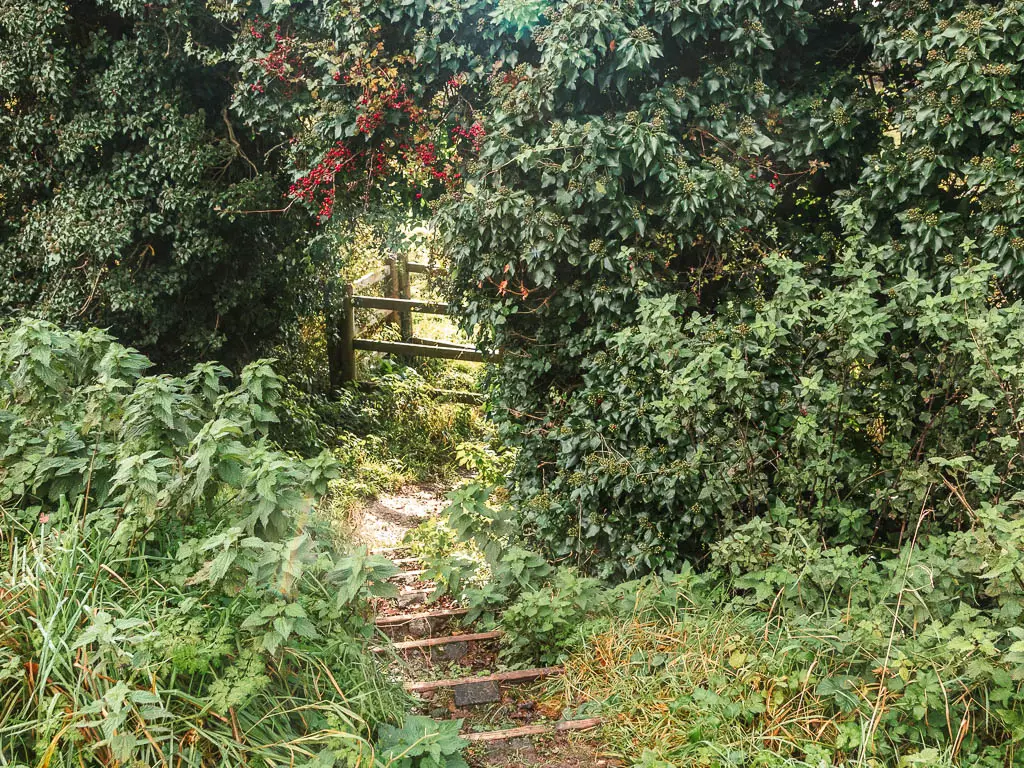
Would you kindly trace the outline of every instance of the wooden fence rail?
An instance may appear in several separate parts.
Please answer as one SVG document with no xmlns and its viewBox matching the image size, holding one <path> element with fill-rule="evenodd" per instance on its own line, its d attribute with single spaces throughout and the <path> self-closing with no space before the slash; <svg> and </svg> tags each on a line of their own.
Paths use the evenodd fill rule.
<svg viewBox="0 0 1024 768">
<path fill-rule="evenodd" d="M 447 315 L 449 307 L 446 303 L 420 300 L 411 298 L 410 274 L 429 274 L 434 270 L 430 265 L 408 261 L 405 255 L 390 258 L 387 265 L 344 285 L 341 306 L 341 316 L 337 319 L 335 342 L 330 338 L 328 346 L 328 360 L 331 386 L 335 388 L 357 379 L 356 351 L 365 351 L 395 354 L 408 360 L 418 357 L 424 357 L 481 362 L 496 358 L 494 354 L 469 346 L 417 337 L 413 335 L 412 312 L 441 315 Z M 398 324 L 401 341 L 395 342 L 360 338 L 385 322 Z M 356 309 L 374 310 L 378 315 L 360 329 L 356 325 Z M 373 296 L 362 293 L 383 282 L 384 296 Z"/>
</svg>

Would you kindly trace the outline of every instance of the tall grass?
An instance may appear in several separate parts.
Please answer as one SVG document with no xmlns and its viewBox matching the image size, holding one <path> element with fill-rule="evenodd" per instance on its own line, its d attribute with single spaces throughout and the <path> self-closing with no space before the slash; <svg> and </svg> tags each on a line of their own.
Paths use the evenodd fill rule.
<svg viewBox="0 0 1024 768">
<path fill-rule="evenodd" d="M 951 556 L 942 539 L 918 551 L 860 566 L 834 549 L 819 557 L 808 551 L 807 566 L 787 571 L 798 576 L 760 600 L 717 571 L 699 577 L 693 573 L 629 583 L 609 592 L 610 619 L 599 620 L 570 656 L 562 684 L 568 701 L 599 709 L 606 715 L 605 735 L 612 748 L 639 768 L 720 768 L 731 766 L 822 768 L 942 767 L 1007 768 L 1024 765 L 1024 699 L 1015 611 L 999 612 L 990 600 L 978 597 L 966 560 Z M 768 570 L 751 572 L 766 587 L 788 570 L 773 564 Z M 959 577 L 947 583 L 942 569 Z M 742 584 L 757 584 L 748 574 Z"/>
<path fill-rule="evenodd" d="M 0 510 L 0 753 L 0 765 L 77 766 L 85 765 L 216 766 L 304 764 L 326 749 L 350 743 L 370 753 L 365 735 L 370 731 L 362 713 L 394 707 L 392 715 L 403 710 L 404 701 L 390 690 L 357 646 L 329 642 L 321 654 L 290 649 L 269 665 L 252 656 L 250 668 L 235 664 L 226 678 L 218 673 L 217 657 L 246 656 L 246 651 L 223 643 L 216 628 L 230 622 L 230 603 L 195 605 L 197 598 L 148 575 L 145 556 L 118 557 L 99 536 L 91 535 L 85 519 L 59 532 L 41 522 L 34 531 L 26 530 L 8 511 Z M 199 624 L 188 616 L 196 608 L 212 612 L 225 609 L 194 636 Z M 195 647 L 208 642 L 205 655 Z"/>
<path fill-rule="evenodd" d="M 44 322 L 25 320 L 0 338 L 0 516 L 0 765 L 93 766 L 384 765 L 370 744 L 380 725 L 404 722 L 409 700 L 375 663 L 364 646 L 373 633 L 367 601 L 395 568 L 386 562 L 329 546 L 314 504 L 340 470 L 327 454 L 303 460 L 280 450 L 267 435 L 278 419 L 282 382 L 264 360 L 248 366 L 237 379 L 219 365 L 201 364 L 185 377 L 142 376 L 150 362 L 98 331 L 66 333 Z"/>
</svg>

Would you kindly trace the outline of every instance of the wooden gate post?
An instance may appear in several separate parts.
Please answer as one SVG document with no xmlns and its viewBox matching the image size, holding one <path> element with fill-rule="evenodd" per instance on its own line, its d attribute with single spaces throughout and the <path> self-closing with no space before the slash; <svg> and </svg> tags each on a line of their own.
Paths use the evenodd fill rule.
<svg viewBox="0 0 1024 768">
<path fill-rule="evenodd" d="M 333 391 L 339 388 L 341 383 L 339 345 L 338 340 L 339 328 L 338 317 L 332 302 L 333 297 L 330 280 L 325 285 L 324 308 L 325 336 L 327 360 L 329 389 Z"/>
<path fill-rule="evenodd" d="M 399 258 L 399 267 L 398 272 L 400 297 L 404 299 L 411 299 L 411 283 L 408 265 L 408 255 L 404 251 Z M 400 336 L 402 343 L 409 343 L 413 337 L 413 319 L 411 309 L 406 308 L 398 311 Z M 402 355 L 401 359 L 408 365 L 412 365 L 415 361 L 414 357 Z"/>
<path fill-rule="evenodd" d="M 401 291 L 401 284 L 398 261 L 396 257 L 392 255 L 389 259 L 389 286 L 387 294 L 389 298 L 402 298 Z M 388 321 L 397 325 L 401 324 L 398 311 L 392 311 L 388 317 Z"/>
<path fill-rule="evenodd" d="M 411 299 L 411 286 L 410 275 L 408 267 L 408 257 L 406 253 L 402 253 L 400 258 L 399 279 L 399 287 L 400 297 L 404 299 Z M 401 339 L 404 342 L 409 342 L 413 336 L 413 323 L 412 312 L 408 309 L 399 311 Z"/>
<path fill-rule="evenodd" d="M 353 300 L 353 289 L 351 283 L 346 283 L 344 289 L 342 320 L 340 329 L 339 352 L 339 377 L 342 384 L 356 380 L 356 363 L 354 343 L 356 337 L 355 322 L 355 308 Z"/>
</svg>

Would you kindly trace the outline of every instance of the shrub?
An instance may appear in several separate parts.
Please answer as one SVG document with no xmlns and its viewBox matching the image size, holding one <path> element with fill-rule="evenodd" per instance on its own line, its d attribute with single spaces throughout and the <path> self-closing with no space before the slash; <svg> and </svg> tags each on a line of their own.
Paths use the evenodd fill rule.
<svg viewBox="0 0 1024 768">
<path fill-rule="evenodd" d="M 557 571 L 549 584 L 524 590 L 502 613 L 500 624 L 506 633 L 503 639 L 502 655 L 516 661 L 553 665 L 563 661 L 571 641 L 577 636 L 582 626 L 603 609 L 605 596 L 599 581 L 580 576 L 571 569 L 563 568 Z"/>
<path fill-rule="evenodd" d="M 781 503 L 819 526 L 826 537 L 853 545 L 894 544 L 929 503 L 929 532 L 964 525 L 964 508 L 928 492 L 967 482 L 971 504 L 997 487 L 1010 496 L 1022 485 L 1012 458 L 1018 440 L 1020 280 L 1022 93 L 1016 73 L 1022 52 L 1020 3 L 782 3 L 747 0 L 734 3 L 566 2 L 547 7 L 531 32 L 537 54 L 492 75 L 487 139 L 463 193 L 451 196 L 439 213 L 437 247 L 451 262 L 455 295 L 468 325 L 506 353 L 493 381 L 500 437 L 520 449 L 513 477 L 513 507 L 531 544 L 553 557 L 574 556 L 584 569 L 629 576 L 701 559 L 712 542 Z"/>
<path fill-rule="evenodd" d="M 146 349 L 163 365 L 182 367 L 218 353 L 234 359 L 252 359 L 254 346 L 279 337 L 310 292 L 312 222 L 305 217 L 262 214 L 281 209 L 289 178 L 277 131 L 250 131 L 233 107 L 233 91 L 239 75 L 231 57 L 232 24 L 204 3 L 184 0 L 163 3 L 90 1 L 68 5 L 42 0 L 11 0 L 0 15 L 0 35 L 6 42 L 0 54 L 0 189 L 0 312 L 44 313 L 58 323 L 112 327 L 117 336 Z"/>
<path fill-rule="evenodd" d="M 204 363 L 182 378 L 143 375 L 149 360 L 98 331 L 64 333 L 41 321 L 27 320 L 0 334 L 0 498 L 3 538 L 0 559 L 0 587 L 5 597 L 0 617 L 0 755 L 5 762 L 98 765 L 112 762 L 193 765 L 300 762 L 366 743 L 378 723 L 399 719 L 407 702 L 364 652 L 362 638 L 371 632 L 367 598 L 394 588 L 384 582 L 396 570 L 390 562 L 358 550 L 342 556 L 320 545 L 313 503 L 338 471 L 329 454 L 301 460 L 280 452 L 265 436 L 276 415 L 281 383 L 265 360 L 252 363 L 235 381 L 223 367 Z"/>
<path fill-rule="evenodd" d="M 646 754 L 636 765 L 878 766 L 953 765 L 988 767 L 1019 765 L 1024 732 L 1020 730 L 1024 709 L 1019 670 L 1022 640 L 1018 621 L 1024 600 L 1024 566 L 1015 547 L 1002 547 L 1002 562 L 992 559 L 991 536 L 1014 542 L 1022 525 L 1018 505 L 987 505 L 969 532 L 930 536 L 910 534 L 902 550 L 864 559 L 843 547 L 822 547 L 805 521 L 751 520 L 713 548 L 715 565 L 708 573 L 622 584 L 609 602 L 616 616 L 569 658 L 565 686 L 575 697 L 600 703 L 608 723 L 606 735 L 628 757 Z"/>
</svg>

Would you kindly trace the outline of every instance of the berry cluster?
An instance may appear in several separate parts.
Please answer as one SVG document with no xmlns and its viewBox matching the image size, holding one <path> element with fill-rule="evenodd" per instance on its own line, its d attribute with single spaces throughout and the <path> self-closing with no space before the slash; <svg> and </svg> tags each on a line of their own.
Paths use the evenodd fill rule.
<svg viewBox="0 0 1024 768">
<path fill-rule="evenodd" d="M 358 155 L 354 153 L 339 140 L 312 169 L 289 188 L 289 197 L 308 203 L 314 203 L 319 197 L 320 201 L 319 215 L 323 218 L 328 218 L 332 213 L 335 200 L 335 175 L 354 166 L 354 162 Z"/>
<path fill-rule="evenodd" d="M 294 55 L 294 39 L 283 35 L 278 30 L 274 34 L 276 43 L 274 49 L 264 57 L 256 60 L 268 75 L 283 82 L 288 81 L 290 73 L 301 74 L 301 64 Z"/>
<path fill-rule="evenodd" d="M 436 162 L 437 158 L 436 149 L 434 143 L 433 142 L 422 144 L 416 146 L 415 151 L 421 163 L 426 167 L 432 167 Z"/>
<path fill-rule="evenodd" d="M 284 84 L 283 93 L 290 96 L 293 92 L 295 80 L 303 75 L 301 59 L 295 53 L 295 39 L 282 34 L 280 27 L 257 19 L 248 28 L 249 33 L 255 40 L 262 40 L 272 34 L 275 42 L 273 49 L 264 56 L 253 59 L 255 64 L 259 66 L 270 80 L 276 80 Z M 251 92 L 261 94 L 266 92 L 266 83 L 258 80 L 250 85 Z"/>
<path fill-rule="evenodd" d="M 774 190 L 779 186 L 780 178 L 777 173 L 773 175 L 772 179 L 769 183 L 769 189 Z M 756 179 L 758 175 L 756 171 L 750 173 L 750 179 Z"/>
<path fill-rule="evenodd" d="M 268 22 L 263 22 L 258 16 L 254 22 L 249 25 L 249 34 L 255 39 L 262 39 L 266 36 L 273 25 Z"/>
<path fill-rule="evenodd" d="M 457 173 L 452 174 L 448 168 L 442 168 L 439 162 L 437 151 L 434 142 L 427 142 L 416 145 L 414 149 L 417 158 L 421 164 L 429 173 L 435 179 L 445 183 L 460 178 L 461 174 Z"/>
<path fill-rule="evenodd" d="M 483 141 L 486 136 L 486 131 L 480 122 L 475 122 L 467 129 L 461 126 L 457 126 L 452 129 L 451 134 L 453 138 L 466 140 L 470 141 L 474 151 L 479 152 Z"/>
<path fill-rule="evenodd" d="M 331 73 L 332 81 L 358 90 L 354 103 L 357 138 L 336 142 L 316 165 L 290 187 L 288 197 L 318 209 L 321 220 L 331 217 L 337 199 L 336 184 L 351 191 L 359 185 L 359 175 L 367 180 L 393 174 L 407 174 L 409 182 L 416 178 L 433 180 L 450 187 L 462 178 L 455 168 L 461 159 L 459 143 L 469 143 L 478 152 L 487 133 L 478 121 L 467 127 L 457 125 L 451 132 L 451 142 L 435 143 L 426 139 L 432 133 L 427 110 L 414 103 L 405 85 L 393 81 L 393 74 L 376 70 L 370 63 L 364 62 Z M 288 57 L 272 58 L 273 54 L 260 62 L 274 77 L 279 77 L 279 62 L 289 63 Z M 465 84 L 460 76 L 455 76 L 446 85 L 450 93 Z M 281 37 L 278 47 L 290 53 L 292 40 Z M 415 196 L 420 199 L 426 190 L 420 190 Z"/>
<path fill-rule="evenodd" d="M 325 192 L 319 211 L 319 216 L 323 219 L 329 218 L 332 215 L 335 197 L 335 189 L 332 187 Z"/>
<path fill-rule="evenodd" d="M 383 116 L 381 112 L 375 112 L 371 113 L 362 113 L 356 116 L 356 125 L 359 132 L 365 134 L 370 134 L 383 123 Z"/>
<path fill-rule="evenodd" d="M 407 95 L 405 85 L 397 85 L 380 94 L 373 94 L 367 90 L 356 103 L 362 113 L 357 120 L 357 124 L 366 125 L 370 127 L 366 130 L 360 127 L 360 132 L 369 133 L 383 122 L 384 112 L 388 110 L 396 110 L 406 116 L 413 125 L 423 122 L 423 110 L 417 107 Z M 351 76 L 337 73 L 333 76 L 336 82 L 351 82 Z"/>
</svg>

